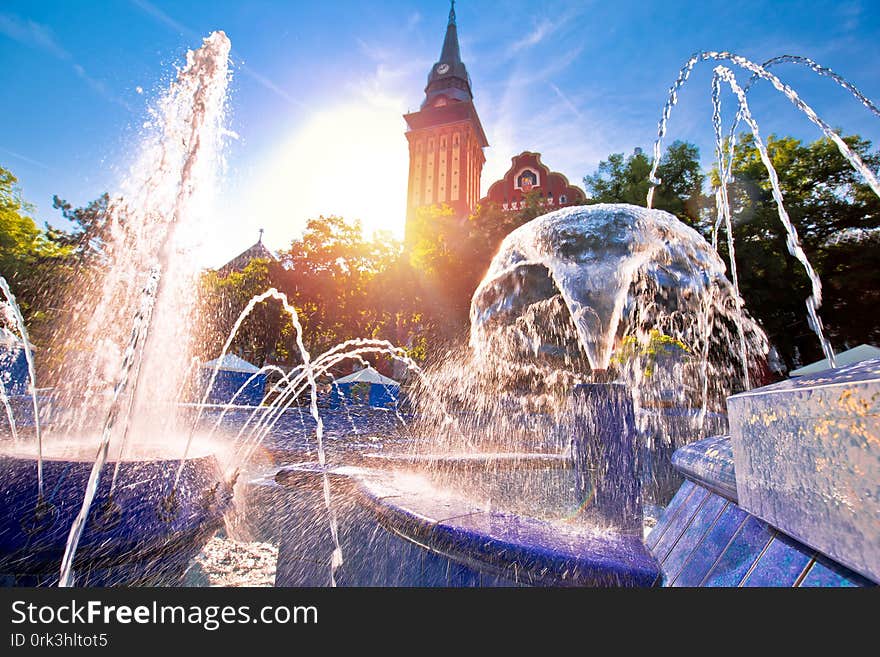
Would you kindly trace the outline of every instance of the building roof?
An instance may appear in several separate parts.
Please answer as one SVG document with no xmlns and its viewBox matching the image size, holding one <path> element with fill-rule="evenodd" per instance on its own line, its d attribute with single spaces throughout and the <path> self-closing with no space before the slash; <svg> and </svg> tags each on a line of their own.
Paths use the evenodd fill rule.
<svg viewBox="0 0 880 657">
<path fill-rule="evenodd" d="M 392 379 L 381 374 L 370 365 L 360 370 L 344 377 L 335 380 L 336 384 L 353 383 L 363 383 L 380 384 L 388 386 L 398 386 L 400 383 Z"/>
<path fill-rule="evenodd" d="M 266 259 L 272 261 L 278 261 L 278 257 L 262 244 L 262 239 L 263 229 L 260 229 L 260 234 L 257 242 L 243 251 L 217 270 L 224 274 L 228 274 L 234 271 L 242 271 L 252 261 L 258 259 Z"/>
<path fill-rule="evenodd" d="M 835 360 L 837 367 L 849 365 L 867 360 L 877 359 L 880 358 L 880 349 L 871 345 L 863 344 L 848 350 L 835 354 Z M 789 372 L 790 377 L 810 375 L 829 369 L 830 367 L 828 359 L 823 359 L 815 362 Z"/>
</svg>

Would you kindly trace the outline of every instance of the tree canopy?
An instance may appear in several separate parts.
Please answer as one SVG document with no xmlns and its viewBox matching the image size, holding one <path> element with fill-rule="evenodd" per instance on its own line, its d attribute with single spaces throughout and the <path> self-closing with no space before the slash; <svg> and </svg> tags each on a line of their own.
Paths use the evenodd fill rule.
<svg viewBox="0 0 880 657">
<path fill-rule="evenodd" d="M 67 273 L 71 248 L 61 237 L 61 232 L 48 228 L 40 229 L 32 217 L 33 208 L 22 197 L 17 178 L 7 169 L 0 167 L 0 274 L 7 280 L 28 323 L 30 336 L 33 342 L 40 344 L 54 314 L 53 304 L 56 290 Z"/>
<path fill-rule="evenodd" d="M 248 299 L 272 286 L 286 293 L 300 315 L 307 349 L 316 354 L 346 340 L 361 337 L 386 339 L 421 359 L 443 352 L 442 345 L 466 338 L 471 298 L 505 235 L 548 209 L 535 191 L 520 210 L 505 211 L 491 203 L 478 206 L 472 216 L 457 220 L 448 206 L 421 208 L 411 226 L 412 238 L 407 249 L 385 233 L 367 239 L 360 224 L 333 215 L 310 219 L 303 234 L 278 254 L 278 260 L 257 260 L 232 273 L 204 272 L 198 303 L 204 319 L 203 356 L 213 358 Z M 876 320 L 880 286 L 880 201 L 827 138 L 805 144 L 795 138 L 771 136 L 766 144 L 778 174 L 786 207 L 807 254 L 824 283 L 824 298 L 820 313 L 837 350 L 863 343 L 880 343 L 880 323 Z M 810 288 L 802 266 L 789 254 L 767 175 L 751 134 L 737 138 L 729 187 L 740 287 L 748 309 L 760 322 L 788 367 L 821 357 L 818 342 L 808 327 L 804 302 Z M 101 266 L 112 200 L 105 194 L 79 209 L 56 196 L 53 205 L 71 224 L 71 229 L 39 228 L 10 171 L 0 168 L 0 273 L 10 282 L 26 315 L 32 337 L 39 345 L 64 303 L 64 290 L 82 271 Z M 672 213 L 710 238 L 715 219 L 714 189 L 719 183 L 718 171 L 702 172 L 696 146 L 676 141 L 667 148 L 660 163 L 654 205 Z M 651 161 L 639 148 L 627 156 L 614 152 L 583 180 L 592 202 L 625 202 L 645 206 Z M 276 304 L 267 303 L 245 323 L 233 348 L 252 362 L 296 363 L 299 358 L 290 321 Z M 843 138 L 872 169 L 880 170 L 880 156 L 868 141 L 853 135 Z M 726 240 L 719 239 L 719 253 L 728 258 Z"/>
<path fill-rule="evenodd" d="M 876 321 L 880 292 L 880 234 L 880 201 L 827 137 L 805 145 L 797 139 L 772 135 L 766 141 L 768 152 L 778 175 L 786 208 L 808 257 L 823 282 L 824 296 L 820 314 L 837 351 L 863 343 L 880 343 L 880 323 Z M 772 196 L 769 177 L 751 134 L 739 137 L 733 156 L 733 179 L 728 192 L 733 216 L 735 245 L 741 291 L 750 311 L 759 318 L 775 347 L 790 367 L 822 357 L 818 342 L 807 323 L 804 301 L 811 292 L 804 269 L 787 250 L 785 232 Z M 880 154 L 871 151 L 871 143 L 855 135 L 843 139 L 874 170 L 880 169 Z M 719 251 L 728 256 L 725 241 L 720 240 Z M 717 170 L 712 179 L 717 184 Z"/>
<path fill-rule="evenodd" d="M 700 165 L 698 147 L 687 142 L 675 141 L 667 149 L 661 159 L 657 174 L 661 181 L 654 193 L 653 207 L 670 212 L 687 224 L 696 227 L 700 224 L 703 204 L 702 190 L 705 178 Z M 589 199 L 587 203 L 626 203 L 646 207 L 651 161 L 640 148 L 636 148 L 631 155 L 625 157 L 622 152 L 611 154 L 607 160 L 601 161 L 596 172 L 583 178 Z"/>
</svg>

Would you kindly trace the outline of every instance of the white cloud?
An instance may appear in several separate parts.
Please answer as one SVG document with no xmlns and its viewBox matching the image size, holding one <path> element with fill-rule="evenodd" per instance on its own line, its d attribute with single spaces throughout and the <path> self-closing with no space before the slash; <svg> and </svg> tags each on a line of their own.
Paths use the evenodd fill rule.
<svg viewBox="0 0 880 657">
<path fill-rule="evenodd" d="M 8 37 L 25 45 L 46 51 L 59 59 L 70 60 L 72 55 L 56 42 L 50 27 L 33 22 L 30 20 L 24 21 L 14 16 L 0 14 L 0 32 Z"/>
<path fill-rule="evenodd" d="M 547 19 L 541 19 L 535 26 L 532 31 L 520 39 L 511 44 L 509 50 L 510 54 L 517 53 L 522 50 L 527 49 L 539 44 L 556 31 L 561 26 L 562 21 L 553 22 Z"/>
</svg>

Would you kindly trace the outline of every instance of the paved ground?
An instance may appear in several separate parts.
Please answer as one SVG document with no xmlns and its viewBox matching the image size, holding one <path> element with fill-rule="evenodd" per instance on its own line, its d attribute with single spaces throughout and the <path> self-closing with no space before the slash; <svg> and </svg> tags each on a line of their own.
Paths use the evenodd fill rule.
<svg viewBox="0 0 880 657">
<path fill-rule="evenodd" d="M 278 554 L 278 546 L 263 542 L 246 542 L 216 535 L 206 545 L 186 574 L 183 585 L 191 587 L 250 587 L 273 586 Z"/>
</svg>

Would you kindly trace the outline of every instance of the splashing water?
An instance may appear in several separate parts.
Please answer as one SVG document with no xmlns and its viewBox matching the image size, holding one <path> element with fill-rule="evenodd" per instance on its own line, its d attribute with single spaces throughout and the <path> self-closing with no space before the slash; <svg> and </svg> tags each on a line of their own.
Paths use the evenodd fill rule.
<svg viewBox="0 0 880 657">
<path fill-rule="evenodd" d="M 14 296 L 5 278 L 0 275 L 0 289 L 5 299 L 4 310 L 11 315 L 18 333 L 21 339 L 26 360 L 29 378 L 37 446 L 37 456 L 38 498 L 40 502 L 43 498 L 43 481 L 42 458 L 43 443 L 39 412 L 39 406 L 37 396 L 37 383 L 33 355 L 25 322 Z M 4 402 L 13 433 L 16 433 L 11 408 L 4 392 L 3 394 Z"/>
<path fill-rule="evenodd" d="M 646 206 L 651 207 L 656 186 L 661 182 L 656 176 L 660 161 L 660 149 L 672 109 L 678 99 L 677 93 L 687 80 L 694 67 L 699 61 L 714 60 L 727 60 L 753 73 L 745 91 L 738 86 L 732 72 L 724 67 L 716 67 L 713 79 L 713 119 L 716 123 L 716 140 L 720 141 L 720 110 L 718 98 L 720 80 L 728 82 L 739 100 L 739 110 L 731 128 L 731 138 L 728 145 L 729 159 L 725 164 L 719 143 L 718 163 L 721 179 L 720 192 L 722 196 L 717 202 L 720 211 L 713 234 L 713 244 L 722 216 L 727 224 L 728 245 L 731 250 L 731 269 L 735 270 L 732 230 L 729 218 L 730 212 L 726 197 L 726 188 L 729 178 L 735 142 L 733 135 L 741 120 L 746 120 L 759 143 L 757 124 L 751 117 L 746 98 L 746 91 L 753 81 L 759 78 L 767 80 L 799 109 L 831 140 L 846 159 L 863 177 L 876 195 L 880 196 L 880 183 L 874 173 L 828 124 L 820 118 L 810 106 L 804 102 L 792 88 L 767 71 L 769 66 L 785 62 L 803 64 L 818 74 L 831 78 L 850 93 L 875 115 L 880 116 L 880 110 L 853 85 L 830 69 L 821 66 L 809 58 L 787 55 L 771 59 L 762 66 L 740 56 L 727 52 L 706 51 L 693 55 L 682 68 L 671 88 L 658 125 L 658 136 L 654 143 L 652 168 L 649 177 L 650 185 Z M 823 352 L 831 366 L 835 367 L 835 355 L 830 343 L 825 336 L 818 310 L 821 305 L 821 283 L 801 247 L 795 230 L 784 207 L 776 173 L 766 154 L 766 148 L 759 148 L 772 185 L 779 216 L 787 234 L 786 244 L 789 251 L 804 267 L 811 281 L 812 293 L 806 301 L 809 325 L 819 339 Z"/>
<path fill-rule="evenodd" d="M 812 284 L 812 293 L 806 302 L 810 326 L 818 337 L 824 353 L 831 367 L 835 367 L 834 351 L 824 333 L 821 320 L 817 310 L 821 306 L 822 296 L 821 282 L 801 246 L 796 228 L 792 222 L 784 205 L 782 193 L 777 173 L 761 137 L 757 123 L 751 115 L 744 91 L 739 86 L 731 70 L 719 65 L 715 70 L 715 76 L 720 80 L 728 83 L 738 99 L 743 117 L 751 129 L 762 161 L 768 173 L 779 218 L 787 233 L 786 245 L 789 251 L 803 266 Z M 732 228 L 728 223 L 728 234 L 732 234 Z M 725 213 L 729 217 L 729 206 Z"/>
<path fill-rule="evenodd" d="M 16 423 L 10 401 L 7 395 L 6 389 L 1 378 L 0 380 L 0 402 L 4 407 L 11 434 L 14 442 L 18 442 L 18 436 Z"/>
<path fill-rule="evenodd" d="M 207 36 L 201 49 L 187 53 L 187 62 L 158 104 L 156 134 L 145 141 L 141 155 L 123 187 L 124 195 L 112 203 L 109 213 L 110 238 L 105 251 L 106 265 L 84 285 L 85 292 L 74 312 L 69 334 L 59 330 L 59 337 L 78 340 L 108 351 L 107 366 L 119 354 L 120 332 L 133 303 L 138 306 L 129 338 L 111 380 L 115 381 L 109 400 L 96 385 L 84 395 L 77 387 L 100 377 L 101 358 L 79 356 L 62 366 L 61 394 L 67 405 L 79 408 L 61 427 L 63 433 L 81 433 L 86 427 L 86 417 L 104 416 L 98 449 L 81 508 L 70 530 L 60 571 L 60 586 L 72 586 L 75 554 L 116 429 L 122 429 L 120 459 L 130 431 L 137 436 L 169 436 L 177 419 L 165 410 L 175 401 L 184 372 L 177 365 L 181 356 L 167 345 L 188 351 L 191 331 L 188 308 L 194 271 L 187 270 L 189 259 L 179 256 L 185 245 L 185 233 L 198 213 L 198 190 L 208 189 L 219 147 L 228 75 L 229 39 L 220 31 Z M 144 271 L 148 272 L 146 285 L 138 286 Z M 125 407 L 124 422 L 116 422 Z"/>
<path fill-rule="evenodd" d="M 506 239 L 475 294 L 471 310 L 471 346 L 483 356 L 490 351 L 512 354 L 522 345 L 538 356 L 542 345 L 524 333 L 517 321 L 526 307 L 559 296 L 576 329 L 580 347 L 584 350 L 591 370 L 605 370 L 609 366 L 623 315 L 651 314 L 656 321 L 655 328 L 671 324 L 673 315 L 678 318 L 697 308 L 704 290 L 729 287 L 717 255 L 695 231 L 664 212 L 623 205 L 600 204 L 560 210 L 543 216 L 514 231 Z M 630 294 L 633 284 L 649 280 L 665 306 L 638 303 Z M 498 336 L 503 337 L 502 344 L 495 344 Z"/>
<path fill-rule="evenodd" d="M 720 78 L 714 75 L 712 89 L 713 113 L 713 124 L 716 141 L 716 152 L 717 160 L 722 167 L 720 171 L 720 182 L 716 192 L 716 219 L 712 246 L 717 252 L 717 228 L 723 218 L 726 230 L 730 267 L 731 278 L 736 302 L 741 309 L 745 305 L 740 291 L 737 266 L 735 254 L 735 248 L 728 192 L 730 167 L 723 167 L 724 145 L 722 133 L 721 100 L 721 91 Z M 747 364 L 745 338 L 743 332 L 739 329 L 741 360 L 744 366 L 743 373 L 745 389 L 751 388 Z"/>
<path fill-rule="evenodd" d="M 154 306 L 155 295 L 159 284 L 159 271 L 155 270 L 144 293 L 142 305 L 132 328 L 131 340 L 122 363 L 122 374 L 113 391 L 113 400 L 105 422 L 97 455 L 88 479 L 84 499 L 79 512 L 72 525 L 67 541 L 61 564 L 59 586 L 66 587 L 73 585 L 73 561 L 86 520 L 100 482 L 100 473 L 107 459 L 110 440 L 121 405 L 120 395 L 125 392 L 132 365 L 137 356 L 140 343 L 146 336 Z"/>
<path fill-rule="evenodd" d="M 472 300 L 470 350 L 448 358 L 428 376 L 434 386 L 444 390 L 447 403 L 463 409 L 462 432 L 480 439 L 463 444 L 437 421 L 430 400 L 413 395 L 422 418 L 414 430 L 449 442 L 445 449 L 520 451 L 531 449 L 557 451 L 566 446 L 553 437 L 573 384 L 611 368 L 628 382 L 642 407 L 666 403 L 660 397 L 672 393 L 680 397 L 679 404 L 697 409 L 720 408 L 738 380 L 735 371 L 754 368 L 769 348 L 762 330 L 745 314 L 724 274 L 724 262 L 700 235 L 665 212 L 620 204 L 600 204 L 559 210 L 537 218 L 507 236 Z M 741 325 L 747 348 L 744 358 L 736 327 Z"/>
</svg>

